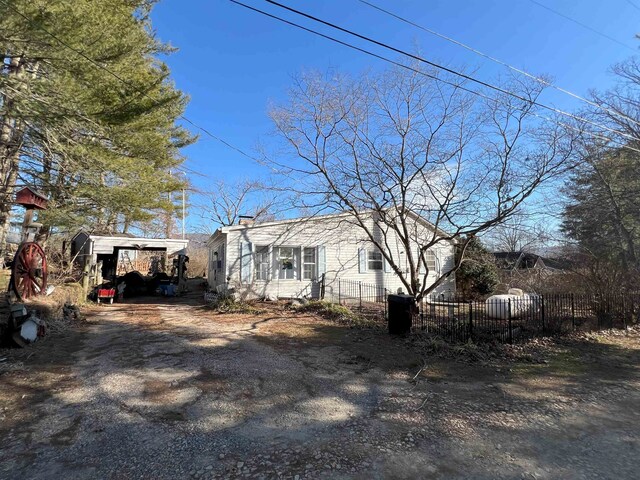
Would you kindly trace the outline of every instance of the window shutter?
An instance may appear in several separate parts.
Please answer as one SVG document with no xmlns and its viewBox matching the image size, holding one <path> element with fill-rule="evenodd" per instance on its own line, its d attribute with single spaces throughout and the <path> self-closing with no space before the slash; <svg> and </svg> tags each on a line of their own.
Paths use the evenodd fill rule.
<svg viewBox="0 0 640 480">
<path fill-rule="evenodd" d="M 252 277 L 252 244 L 249 242 L 240 242 L 240 279 L 241 283 L 246 284 L 250 284 L 252 280 L 251 275 Z"/>
<path fill-rule="evenodd" d="M 436 268 L 436 272 L 437 276 L 440 276 L 441 272 L 441 267 L 440 254 L 439 250 L 437 250 L 434 252 L 434 256 Z"/>
<path fill-rule="evenodd" d="M 391 266 L 385 257 L 383 255 L 383 270 L 385 273 L 389 273 L 393 271 L 392 270 Z"/>
<path fill-rule="evenodd" d="M 317 273 L 319 278 L 326 273 L 326 251 L 325 246 L 317 246 Z"/>
<path fill-rule="evenodd" d="M 359 248 L 358 252 L 359 260 L 359 273 L 366 273 L 368 269 L 367 268 L 367 250 L 364 248 Z"/>
<path fill-rule="evenodd" d="M 425 265 L 427 255 L 425 253 L 424 257 L 424 261 L 418 260 L 421 261 L 421 262 L 419 270 L 419 273 L 423 275 L 428 272 L 427 271 L 426 268 L 426 263 Z"/>
</svg>

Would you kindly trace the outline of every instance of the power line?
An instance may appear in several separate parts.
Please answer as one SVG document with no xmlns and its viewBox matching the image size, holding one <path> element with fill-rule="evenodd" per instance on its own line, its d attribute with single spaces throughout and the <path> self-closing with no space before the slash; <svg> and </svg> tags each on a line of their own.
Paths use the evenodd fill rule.
<svg viewBox="0 0 640 480">
<path fill-rule="evenodd" d="M 469 75 L 441 65 L 387 44 L 357 33 L 314 16 L 279 3 L 273 0 L 265 0 L 266 2 L 330 27 L 405 56 L 444 71 L 503 94 L 508 95 L 521 101 L 532 104 L 555 113 L 569 117 L 574 120 L 590 124 L 621 136 L 636 142 L 640 142 L 640 139 L 626 133 L 602 125 L 580 116 L 559 109 L 522 96 Z M 239 4 L 251 8 L 235 0 L 230 0 L 231 2 Z"/>
<path fill-rule="evenodd" d="M 233 3 L 281 22 L 352 49 L 402 68 L 454 87 L 490 101 L 496 101 L 496 99 L 477 91 L 465 87 L 459 84 L 454 83 L 401 63 L 367 50 L 314 30 L 251 6 L 245 4 L 236 0 L 229 0 Z M 612 143 L 618 141 L 601 134 L 580 129 L 572 125 L 531 112 L 533 116 L 590 136 L 596 138 Z M 624 145 L 615 145 L 620 148 L 625 148 L 640 153 L 640 150 L 623 144 Z"/>
<path fill-rule="evenodd" d="M 141 90 L 104 65 L 102 65 L 91 58 L 81 51 L 73 47 L 39 24 L 35 24 L 29 17 L 10 4 L 5 0 L 0 0 L 0 2 L 28 21 L 31 25 L 47 34 L 66 48 L 72 51 L 94 65 L 108 73 L 125 85 L 133 89 L 143 97 L 150 98 L 148 93 Z M 258 160 L 237 147 L 231 144 L 203 127 L 200 126 L 182 114 L 178 117 L 212 138 L 218 141 L 228 147 L 240 153 L 244 156 L 254 161 L 258 162 Z"/>
<path fill-rule="evenodd" d="M 625 43 L 620 41 L 573 18 L 549 7 L 541 3 L 536 0 L 528 0 L 532 3 L 551 12 L 556 15 L 561 17 L 584 28 L 627 49 L 637 53 L 637 49 L 630 46 Z"/>
<path fill-rule="evenodd" d="M 532 74 L 526 71 L 494 57 L 455 39 L 423 26 L 372 3 L 366 0 L 358 0 L 359 2 L 408 24 L 463 48 L 509 69 L 515 72 L 526 76 L 544 85 L 566 94 L 572 97 L 604 111 L 612 115 L 618 116 L 635 124 L 640 126 L 639 122 L 625 115 L 598 104 L 573 92 L 558 86 L 541 77 Z"/>
<path fill-rule="evenodd" d="M 626 0 L 628 4 L 630 4 L 632 6 L 636 9 L 640 11 L 640 7 L 632 1 L 630 0 Z"/>
</svg>

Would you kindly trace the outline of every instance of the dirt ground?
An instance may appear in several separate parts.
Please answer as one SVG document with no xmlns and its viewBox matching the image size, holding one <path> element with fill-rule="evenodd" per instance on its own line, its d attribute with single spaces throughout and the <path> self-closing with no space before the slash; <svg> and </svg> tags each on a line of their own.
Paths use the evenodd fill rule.
<svg viewBox="0 0 640 480">
<path fill-rule="evenodd" d="M 394 338 L 381 331 L 352 329 L 274 307 L 259 315 L 219 315 L 202 308 L 198 291 L 189 296 L 181 299 L 143 299 L 136 303 L 98 306 L 88 311 L 88 322 L 64 333 L 57 333 L 26 349 L 1 352 L 0 375 L 0 479 L 38 479 L 315 478 L 505 478 L 555 479 L 560 478 L 637 478 L 640 465 L 640 398 L 639 381 L 640 339 L 634 335 L 604 336 L 598 341 L 565 341 L 549 349 L 546 364 L 506 363 L 475 365 L 427 357 L 427 368 L 412 382 L 423 361 L 403 338 Z"/>
</svg>

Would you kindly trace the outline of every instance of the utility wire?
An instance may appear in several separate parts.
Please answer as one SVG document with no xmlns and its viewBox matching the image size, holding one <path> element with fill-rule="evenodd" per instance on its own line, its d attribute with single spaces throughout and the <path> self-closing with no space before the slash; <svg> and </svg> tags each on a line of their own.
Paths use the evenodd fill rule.
<svg viewBox="0 0 640 480">
<path fill-rule="evenodd" d="M 143 97 L 149 98 L 149 94 L 135 87 L 135 86 L 107 67 L 97 62 L 88 56 L 83 52 L 73 47 L 39 24 L 35 24 L 30 18 L 5 0 L 0 0 L 0 2 L 30 23 L 34 27 L 47 34 L 66 48 L 72 51 L 94 65 L 103 70 L 118 80 L 125 85 L 133 89 Z M 184 115 L 180 115 L 179 118 L 188 123 L 197 129 L 231 149 L 254 161 L 259 162 L 256 158 L 247 153 L 204 128 L 192 121 Z"/>
<path fill-rule="evenodd" d="M 630 0 L 626 0 L 628 4 L 630 4 L 632 6 L 636 9 L 640 11 L 640 7 L 632 1 Z"/>
<path fill-rule="evenodd" d="M 273 0 L 265 0 L 266 2 L 312 20 L 379 46 L 444 71 L 503 94 L 511 96 L 524 102 L 529 103 L 553 112 L 597 127 L 619 135 L 635 142 L 640 142 L 640 139 L 626 133 L 602 125 L 580 116 L 559 109 L 554 107 L 525 97 L 471 76 L 457 71 L 451 68 L 443 66 L 418 56 L 363 35 L 357 33 L 314 16 L 279 3 Z M 237 0 L 230 0 L 231 2 L 241 4 Z"/>
<path fill-rule="evenodd" d="M 630 46 L 625 43 L 620 41 L 573 18 L 549 7 L 541 3 L 536 0 L 528 0 L 532 3 L 551 12 L 556 15 L 561 17 L 584 28 L 623 47 L 637 53 L 638 50 Z"/>
<path fill-rule="evenodd" d="M 482 98 L 493 102 L 497 101 L 495 98 L 463 86 L 409 66 L 362 48 L 356 46 L 288 20 L 235 0 L 229 0 L 233 3 L 281 22 L 352 49 L 402 68 L 424 76 L 467 92 Z M 640 150 L 624 144 L 618 145 L 614 143 L 618 140 L 593 132 L 585 131 L 572 125 L 549 118 L 531 111 L 533 116 L 556 124 L 583 134 L 615 144 L 619 148 L 625 148 L 640 153 Z"/>
<path fill-rule="evenodd" d="M 558 86 L 541 77 L 537 76 L 494 57 L 455 39 L 423 26 L 372 3 L 366 0 L 358 0 L 359 2 L 394 18 L 454 44 L 507 68 L 515 72 L 526 76 L 544 85 L 554 89 L 606 112 L 612 115 L 618 116 L 639 126 L 639 122 L 625 115 L 598 104 L 573 92 Z"/>
</svg>

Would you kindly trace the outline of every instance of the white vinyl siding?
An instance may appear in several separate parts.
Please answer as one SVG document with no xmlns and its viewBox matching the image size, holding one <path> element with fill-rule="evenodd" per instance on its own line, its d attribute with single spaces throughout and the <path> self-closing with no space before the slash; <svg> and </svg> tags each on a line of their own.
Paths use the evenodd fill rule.
<svg viewBox="0 0 640 480">
<path fill-rule="evenodd" d="M 404 285 L 387 262 L 379 255 L 372 258 L 381 270 L 369 270 L 369 252 L 379 252 L 358 226 L 342 217 L 329 217 L 324 219 L 318 218 L 301 219 L 294 222 L 277 222 L 249 227 L 231 227 L 214 238 L 210 248 L 220 239 L 226 244 L 226 265 L 220 273 L 222 280 L 229 276 L 229 286 L 236 289 L 237 294 L 249 297 L 292 298 L 311 297 L 321 291 L 318 282 L 324 277 L 325 294 L 328 299 L 338 295 L 337 279 L 350 280 L 382 286 L 393 292 Z M 437 270 L 443 273 L 453 266 L 455 248 L 452 243 L 444 241 L 428 250 L 434 250 L 436 257 L 436 269 L 429 272 L 427 283 L 435 281 Z M 400 272 L 407 275 L 408 265 L 402 244 L 394 241 L 393 232 L 386 232 L 386 238 L 392 249 L 387 252 Z M 249 285 L 241 281 L 241 242 L 249 242 L 253 244 L 251 266 L 253 282 Z M 263 280 L 262 268 L 254 261 L 260 248 L 268 245 L 268 280 Z M 455 291 L 455 280 L 452 276 L 438 287 L 437 292 Z M 280 248 L 293 263 L 292 268 L 281 270 Z M 314 273 L 310 252 L 315 248 L 315 266 Z M 425 243 L 433 232 L 429 230 L 421 244 Z M 419 251 L 419 242 L 413 246 L 414 252 Z"/>
</svg>

